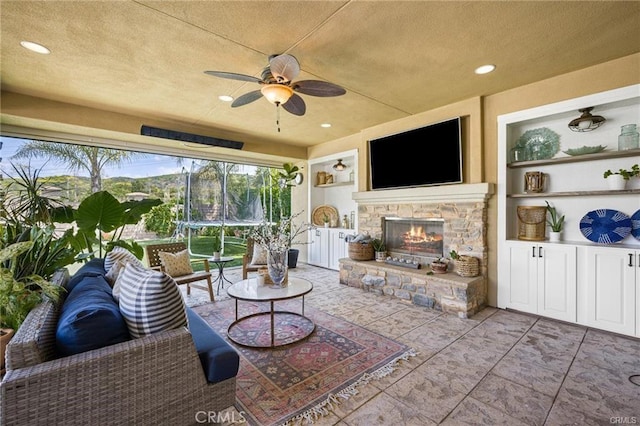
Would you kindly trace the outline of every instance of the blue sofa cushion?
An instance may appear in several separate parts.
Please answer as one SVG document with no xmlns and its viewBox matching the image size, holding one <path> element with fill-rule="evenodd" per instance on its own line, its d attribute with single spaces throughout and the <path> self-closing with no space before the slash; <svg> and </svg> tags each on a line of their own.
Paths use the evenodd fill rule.
<svg viewBox="0 0 640 426">
<path fill-rule="evenodd" d="M 56 330 L 56 344 L 59 355 L 67 356 L 119 343 L 130 339 L 129 331 L 118 305 L 112 297 L 111 288 L 103 276 L 93 276 L 85 274 L 82 279 L 72 288 L 62 306 Z"/>
<path fill-rule="evenodd" d="M 80 268 L 69 280 L 64 286 L 69 294 L 75 287 L 78 284 L 86 277 L 92 277 L 101 276 L 105 274 L 104 263 L 104 259 L 100 258 L 94 258 L 80 267 Z"/>
<path fill-rule="evenodd" d="M 213 383 L 219 382 L 233 377 L 237 375 L 239 368 L 239 356 L 235 349 L 229 344 L 215 331 L 211 328 L 209 324 L 190 308 L 186 308 L 189 327 L 191 333 L 208 382 Z"/>
</svg>

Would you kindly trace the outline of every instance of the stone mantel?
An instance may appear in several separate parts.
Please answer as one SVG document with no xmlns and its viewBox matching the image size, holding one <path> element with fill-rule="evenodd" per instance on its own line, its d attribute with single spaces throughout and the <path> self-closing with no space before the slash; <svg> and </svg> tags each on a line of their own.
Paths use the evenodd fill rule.
<svg viewBox="0 0 640 426">
<path fill-rule="evenodd" d="M 355 192 L 351 195 L 357 204 L 380 204 L 403 203 L 419 203 L 484 202 L 494 193 L 494 185 L 491 183 L 477 183 L 475 184 L 468 184 L 446 185 L 427 187 L 422 187 Z"/>
</svg>

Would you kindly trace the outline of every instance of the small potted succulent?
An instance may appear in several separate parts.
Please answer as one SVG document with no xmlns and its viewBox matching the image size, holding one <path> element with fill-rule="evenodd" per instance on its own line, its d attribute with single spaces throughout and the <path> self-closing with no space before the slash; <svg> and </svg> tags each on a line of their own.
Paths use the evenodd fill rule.
<svg viewBox="0 0 640 426">
<path fill-rule="evenodd" d="M 545 200 L 546 204 L 546 208 L 549 215 L 547 222 L 551 229 L 549 236 L 549 240 L 552 242 L 557 242 L 561 240 L 561 233 L 563 228 L 565 217 L 564 215 L 561 216 L 557 211 L 555 207 L 551 206 L 548 201 Z"/>
<path fill-rule="evenodd" d="M 443 274 L 447 272 L 448 265 L 448 261 L 444 258 L 439 258 L 431 263 L 430 268 L 431 266 L 431 271 L 436 274 Z"/>
<path fill-rule="evenodd" d="M 371 240 L 371 244 L 374 250 L 375 254 L 375 260 L 378 262 L 384 262 L 386 259 L 387 255 L 386 251 L 386 247 L 383 241 L 380 239 L 375 238 Z"/>
</svg>

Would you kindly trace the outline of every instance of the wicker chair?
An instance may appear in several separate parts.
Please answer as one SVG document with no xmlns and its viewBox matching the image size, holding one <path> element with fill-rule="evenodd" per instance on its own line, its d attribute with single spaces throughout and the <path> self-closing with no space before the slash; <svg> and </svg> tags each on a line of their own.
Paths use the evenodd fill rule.
<svg viewBox="0 0 640 426">
<path fill-rule="evenodd" d="M 187 294 L 190 294 L 191 287 L 201 289 L 209 292 L 210 300 L 214 302 L 214 295 L 212 283 L 212 275 L 210 271 L 209 263 L 208 259 L 195 259 L 190 262 L 204 262 L 204 271 L 196 271 L 192 274 L 176 277 L 172 277 L 178 285 L 187 284 Z M 187 249 L 186 244 L 181 242 L 176 242 L 172 243 L 168 243 L 148 245 L 145 247 L 148 264 L 151 269 L 163 270 L 163 268 L 159 254 L 161 252 L 176 253 Z M 192 283 L 207 280 L 207 286 Z"/>
<path fill-rule="evenodd" d="M 246 246 L 247 246 L 245 254 L 243 255 L 242 276 L 243 280 L 248 278 L 248 272 L 257 272 L 261 268 L 265 268 L 266 265 L 251 265 L 253 255 L 254 247 L 254 240 L 251 238 L 247 238 Z"/>
</svg>

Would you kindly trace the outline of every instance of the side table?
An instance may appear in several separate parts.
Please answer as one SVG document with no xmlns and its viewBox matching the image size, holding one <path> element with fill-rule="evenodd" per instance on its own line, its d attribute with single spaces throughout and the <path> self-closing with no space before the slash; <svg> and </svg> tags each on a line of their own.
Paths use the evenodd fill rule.
<svg viewBox="0 0 640 426">
<path fill-rule="evenodd" d="M 226 264 L 234 260 L 234 257 L 227 256 L 229 257 L 220 257 L 219 259 L 209 258 L 209 262 L 216 265 L 218 269 L 218 276 L 214 280 L 214 282 L 217 282 L 217 295 L 219 295 L 220 287 L 224 288 L 224 282 L 231 284 L 233 283 L 227 279 L 224 275 L 224 268 Z"/>
</svg>

